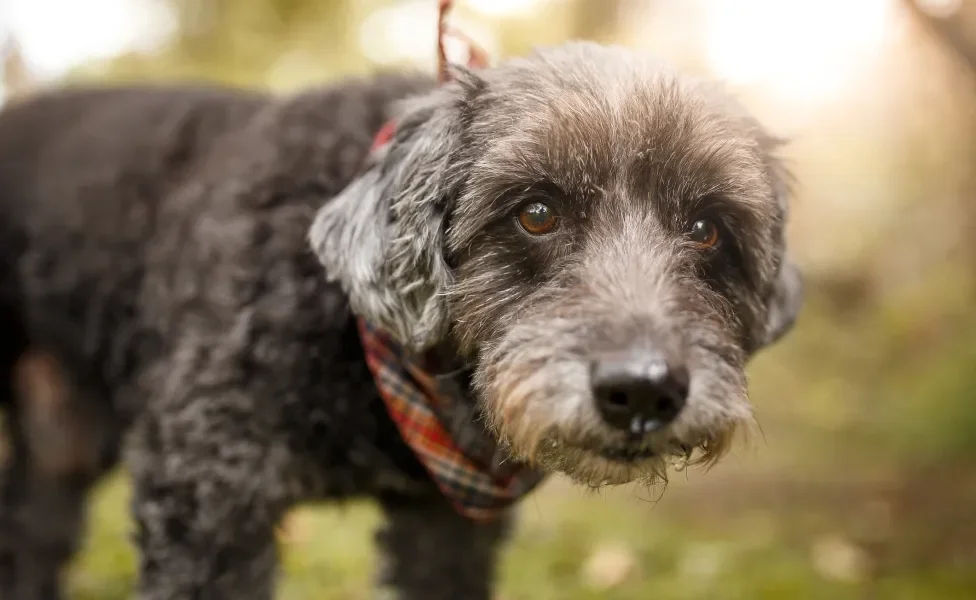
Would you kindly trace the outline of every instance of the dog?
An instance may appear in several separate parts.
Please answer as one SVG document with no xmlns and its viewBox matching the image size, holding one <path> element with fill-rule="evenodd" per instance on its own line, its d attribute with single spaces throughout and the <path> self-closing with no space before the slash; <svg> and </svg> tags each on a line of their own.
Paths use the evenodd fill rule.
<svg viewBox="0 0 976 600">
<path fill-rule="evenodd" d="M 58 574 L 77 547 L 86 491 L 122 458 L 132 477 L 139 599 L 272 599 L 276 568 L 275 527 L 288 509 L 300 502 L 373 497 L 387 518 L 378 535 L 377 591 L 405 600 L 492 598 L 498 552 L 512 528 L 516 504 L 546 473 L 561 473 L 586 486 L 660 482 L 670 463 L 714 462 L 728 446 L 734 430 L 752 422 L 744 370 L 749 358 L 790 330 L 802 304 L 802 280 L 785 247 L 790 176 L 777 155 L 780 145 L 717 83 L 690 77 L 657 60 L 620 48 L 575 41 L 477 71 L 458 67 L 444 86 L 423 75 L 380 74 L 288 96 L 201 86 L 132 86 L 55 90 L 10 107 L 0 115 L 0 300 L 2 396 L 9 448 L 0 497 L 0 593 L 18 600 L 58 598 Z M 372 143 L 386 123 L 394 126 L 384 143 Z"/>
</svg>

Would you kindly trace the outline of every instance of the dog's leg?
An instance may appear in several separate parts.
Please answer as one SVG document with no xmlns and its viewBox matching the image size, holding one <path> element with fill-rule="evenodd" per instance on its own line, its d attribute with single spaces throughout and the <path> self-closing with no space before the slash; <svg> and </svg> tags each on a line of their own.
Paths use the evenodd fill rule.
<svg viewBox="0 0 976 600">
<path fill-rule="evenodd" d="M 134 426 L 127 462 L 134 479 L 133 511 L 137 527 L 136 539 L 140 555 L 138 597 L 142 600 L 267 600 L 272 598 L 277 561 L 274 529 L 288 505 L 291 456 L 268 401 L 277 399 L 272 384 L 279 375 L 288 382 L 287 373 L 250 372 L 248 376 L 240 376 L 224 360 L 210 358 L 210 352 L 191 353 L 205 363 L 171 370 L 162 378 L 164 389 Z"/>
<path fill-rule="evenodd" d="M 379 598 L 395 600 L 489 600 L 492 596 L 499 550 L 509 531 L 510 519 L 506 517 L 488 524 L 476 523 L 459 515 L 445 502 L 416 501 L 386 498 L 382 503 L 388 522 L 376 536 L 381 555 L 377 584 Z"/>
<path fill-rule="evenodd" d="M 102 439 L 96 436 L 103 431 L 78 415 L 91 407 L 78 406 L 81 398 L 69 383 L 59 362 L 50 354 L 33 351 L 24 354 L 8 371 L 2 392 L 5 411 L 4 450 L 3 466 L 0 470 L 0 598 L 18 600 L 55 600 L 61 597 L 59 581 L 64 567 L 77 549 L 84 523 L 84 505 L 89 488 L 108 467 L 99 452 Z"/>
<path fill-rule="evenodd" d="M 84 503 L 88 488 L 87 483 L 49 478 L 30 470 L 24 461 L 16 459 L 2 474 L 3 514 L 0 526 L 0 598 L 16 600 L 57 600 L 61 598 L 61 580 L 64 568 L 77 549 L 84 524 Z"/>
<path fill-rule="evenodd" d="M 168 423 L 160 423 L 155 416 L 138 426 L 140 433 L 148 433 L 152 451 L 131 462 L 134 479 L 134 513 L 140 557 L 138 597 L 142 600 L 189 600 L 195 598 L 214 600 L 269 600 L 272 596 L 277 559 L 273 531 L 282 512 L 269 497 L 264 460 L 272 461 L 263 454 L 271 448 L 253 442 L 242 444 L 231 431 L 222 430 L 228 422 L 178 423 L 179 415 L 173 415 Z M 199 437 L 189 430 L 182 444 L 163 430 L 173 428 L 198 429 Z M 232 420 L 234 426 L 247 427 L 245 422 Z"/>
</svg>

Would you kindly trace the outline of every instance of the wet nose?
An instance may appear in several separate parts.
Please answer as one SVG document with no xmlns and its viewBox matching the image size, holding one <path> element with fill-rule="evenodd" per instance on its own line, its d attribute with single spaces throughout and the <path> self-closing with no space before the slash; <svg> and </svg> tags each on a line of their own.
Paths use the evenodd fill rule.
<svg viewBox="0 0 976 600">
<path fill-rule="evenodd" d="M 687 369 L 682 365 L 671 365 L 661 356 L 654 353 L 626 353 L 604 356 L 597 359 L 592 363 L 591 379 L 593 391 L 598 410 L 607 424 L 636 436 L 644 435 L 668 425 L 676 418 L 685 405 L 688 392 L 689 380 Z"/>
</svg>

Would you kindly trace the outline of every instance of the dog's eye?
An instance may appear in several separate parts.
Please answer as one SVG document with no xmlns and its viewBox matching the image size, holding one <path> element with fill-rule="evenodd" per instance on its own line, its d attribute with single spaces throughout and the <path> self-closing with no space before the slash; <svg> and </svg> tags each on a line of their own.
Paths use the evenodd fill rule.
<svg viewBox="0 0 976 600">
<path fill-rule="evenodd" d="M 543 235 L 549 233 L 555 229 L 558 221 L 554 211 L 550 207 L 543 203 L 539 202 L 531 202 L 526 204 L 519 210 L 517 218 L 520 225 L 527 233 L 534 235 Z"/>
<path fill-rule="evenodd" d="M 721 240 L 720 232 L 718 227 L 714 222 L 707 219 L 700 219 L 693 223 L 688 235 L 691 241 L 700 249 L 710 249 L 716 247 Z"/>
</svg>

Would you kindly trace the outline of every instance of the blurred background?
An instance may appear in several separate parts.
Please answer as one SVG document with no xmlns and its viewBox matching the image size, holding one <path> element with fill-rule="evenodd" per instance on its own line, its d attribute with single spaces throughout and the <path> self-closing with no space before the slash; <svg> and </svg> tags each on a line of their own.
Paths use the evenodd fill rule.
<svg viewBox="0 0 976 600">
<path fill-rule="evenodd" d="M 577 37 L 615 43 L 659 54 L 695 73 L 724 78 L 770 129 L 793 140 L 785 153 L 798 180 L 790 224 L 792 249 L 807 276 L 808 301 L 795 333 L 757 358 L 749 370 L 761 434 L 740 441 L 731 456 L 709 472 L 676 472 L 668 488 L 586 492 L 557 479 L 525 501 L 519 533 L 505 560 L 500 599 L 519 599 L 976 598 L 976 78 L 976 0 L 459 0 L 453 21 L 497 58 Z M 206 80 L 285 91 L 382 69 L 410 67 L 433 71 L 436 0 L 0 0 L 1 103 L 65 81 Z M 371 505 L 303 509 L 292 514 L 280 533 L 285 557 L 282 598 L 367 599 L 372 562 L 370 530 L 379 517 Z M 92 509 L 91 535 L 71 574 L 75 599 L 121 600 L 132 590 L 136 561 L 128 545 L 127 486 L 121 474 L 102 485 Z"/>
</svg>

